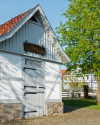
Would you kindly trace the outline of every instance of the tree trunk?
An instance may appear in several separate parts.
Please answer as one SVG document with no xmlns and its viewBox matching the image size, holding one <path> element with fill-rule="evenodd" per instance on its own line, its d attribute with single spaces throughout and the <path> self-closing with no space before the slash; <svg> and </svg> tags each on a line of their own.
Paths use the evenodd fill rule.
<svg viewBox="0 0 100 125">
<path fill-rule="evenodd" d="M 97 93 L 97 103 L 100 103 L 100 80 L 98 78 L 97 81 L 98 86 Z"/>
<path fill-rule="evenodd" d="M 84 85 L 84 99 L 88 99 L 88 85 Z"/>
</svg>

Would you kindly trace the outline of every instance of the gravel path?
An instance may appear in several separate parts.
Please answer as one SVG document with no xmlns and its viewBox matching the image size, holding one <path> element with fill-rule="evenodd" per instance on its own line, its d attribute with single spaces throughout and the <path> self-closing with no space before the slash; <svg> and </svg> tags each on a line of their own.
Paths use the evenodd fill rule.
<svg viewBox="0 0 100 125">
<path fill-rule="evenodd" d="M 65 112 L 67 112 L 61 115 L 59 115 L 47 116 L 49 117 L 45 116 L 36 118 L 32 118 L 21 120 L 13 121 L 9 123 L 5 123 L 1 124 L 0 125 L 100 125 L 100 110 L 87 109 L 83 108 L 78 108 L 67 106 L 65 108 Z"/>
</svg>

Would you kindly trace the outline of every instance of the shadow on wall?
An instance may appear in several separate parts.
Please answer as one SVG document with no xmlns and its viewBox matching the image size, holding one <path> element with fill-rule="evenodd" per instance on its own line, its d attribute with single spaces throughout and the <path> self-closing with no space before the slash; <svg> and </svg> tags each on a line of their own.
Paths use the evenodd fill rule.
<svg viewBox="0 0 100 125">
<path fill-rule="evenodd" d="M 1 72 L 1 76 L 3 79 L 1 80 L 0 87 L 1 85 L 0 90 L 1 91 L 0 98 L 3 99 L 16 99 L 16 95 L 15 94 L 10 87 L 7 79 L 9 79 L 10 82 L 15 89 L 20 98 L 22 99 L 22 84 L 25 84 L 25 82 L 33 86 L 39 84 L 37 85 L 41 86 L 45 86 L 43 84 L 43 80 L 45 77 L 45 83 L 47 80 L 46 87 L 47 91 L 46 89 L 47 94 L 51 93 L 50 92 L 50 91 L 54 93 L 52 94 L 56 93 L 55 88 L 57 82 L 60 82 L 61 79 L 59 65 L 58 65 L 54 63 L 46 62 L 45 69 L 45 71 L 44 72 L 42 68 L 39 68 L 37 67 L 38 70 L 34 71 L 35 70 L 28 70 L 28 69 L 23 72 L 24 76 L 23 78 L 22 73 L 22 72 L 24 65 L 25 67 L 24 60 L 22 63 L 22 57 L 10 54 L 8 54 L 2 53 L 2 56 L 0 56 Z M 33 81 L 34 81 L 34 85 L 33 85 Z M 50 83 L 54 82 L 53 83 L 53 84 Z M 52 86 L 55 85 L 54 87 Z M 49 93 L 48 92 L 49 89 Z"/>
<path fill-rule="evenodd" d="M 22 98 L 22 82 L 23 82 L 21 70 L 22 66 L 21 57 L 15 56 L 8 54 L 2 53 L 0 57 L 0 64 L 1 66 L 0 71 L 0 75 L 2 79 L 1 78 L 0 87 L 0 99 L 9 99 L 10 102 L 10 99 L 17 99 L 16 96 L 15 92 L 16 93 L 17 91 L 17 93 L 21 100 Z M 13 91 L 16 90 L 16 92 Z"/>
</svg>

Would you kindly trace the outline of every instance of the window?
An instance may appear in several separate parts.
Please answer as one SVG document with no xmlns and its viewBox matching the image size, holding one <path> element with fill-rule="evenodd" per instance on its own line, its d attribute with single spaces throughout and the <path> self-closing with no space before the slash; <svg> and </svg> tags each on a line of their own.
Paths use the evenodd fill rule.
<svg viewBox="0 0 100 125">
<path fill-rule="evenodd" d="M 36 20 L 35 16 L 32 16 L 30 19 L 30 20 L 35 22 L 38 23 L 37 18 Z"/>
</svg>

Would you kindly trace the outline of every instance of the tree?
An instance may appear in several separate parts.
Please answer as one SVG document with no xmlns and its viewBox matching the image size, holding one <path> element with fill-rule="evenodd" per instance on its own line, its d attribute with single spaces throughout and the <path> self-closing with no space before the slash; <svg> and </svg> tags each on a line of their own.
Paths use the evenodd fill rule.
<svg viewBox="0 0 100 125">
<path fill-rule="evenodd" d="M 62 47 L 65 46 L 66 46 L 65 51 L 67 53 L 71 60 L 71 62 L 66 64 L 67 70 L 76 69 L 78 64 L 80 68 L 82 68 L 82 73 L 94 73 L 96 80 L 98 84 L 97 97 L 97 102 L 100 102 L 100 0 L 69 0 L 70 2 L 70 4 L 68 9 L 65 13 L 61 14 L 64 15 L 66 19 L 66 21 L 65 23 L 61 22 L 60 23 L 58 27 L 56 27 L 56 31 L 58 39 Z"/>
</svg>

